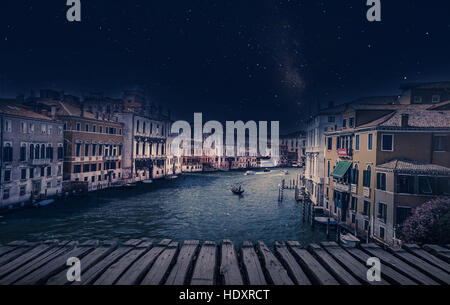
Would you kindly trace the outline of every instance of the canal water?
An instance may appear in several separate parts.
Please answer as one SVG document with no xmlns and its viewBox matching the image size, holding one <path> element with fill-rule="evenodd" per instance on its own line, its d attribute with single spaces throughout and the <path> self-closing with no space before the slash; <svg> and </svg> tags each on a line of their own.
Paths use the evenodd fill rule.
<svg viewBox="0 0 450 305">
<path fill-rule="evenodd" d="M 115 189 L 92 193 L 88 197 L 59 201 L 45 207 L 29 208 L 4 215 L 0 219 L 0 242 L 4 243 L 14 240 L 40 241 L 48 239 L 71 240 L 81 241 L 91 239 L 124 241 L 133 238 L 150 238 L 156 241 L 166 237 L 179 242 L 187 239 L 210 240 L 219 242 L 223 239 L 229 239 L 238 244 L 245 240 L 255 241 L 262 240 L 271 246 L 276 241 L 297 240 L 304 244 L 326 240 L 325 229 L 317 227 L 312 230 L 306 216 L 303 221 L 301 204 L 294 201 L 294 190 L 284 190 L 284 201 L 278 203 L 278 186 L 283 178 L 289 185 L 289 179 L 295 179 L 301 169 L 288 169 L 289 175 L 284 175 L 278 168 L 269 172 L 257 171 L 255 175 L 245 176 L 243 171 L 184 174 L 177 179 L 156 181 L 152 184 L 143 184 L 128 190 Z M 245 190 L 243 196 L 232 195 L 229 187 L 236 183 L 241 183 Z"/>
</svg>

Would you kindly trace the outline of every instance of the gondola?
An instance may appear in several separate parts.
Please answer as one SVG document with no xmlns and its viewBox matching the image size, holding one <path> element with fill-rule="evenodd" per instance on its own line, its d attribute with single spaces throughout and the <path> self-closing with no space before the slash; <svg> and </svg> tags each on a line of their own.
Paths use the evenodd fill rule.
<svg viewBox="0 0 450 305">
<path fill-rule="evenodd" d="M 240 186 L 234 186 L 231 188 L 231 192 L 236 195 L 241 195 L 243 194 L 245 190 L 239 185 Z"/>
</svg>

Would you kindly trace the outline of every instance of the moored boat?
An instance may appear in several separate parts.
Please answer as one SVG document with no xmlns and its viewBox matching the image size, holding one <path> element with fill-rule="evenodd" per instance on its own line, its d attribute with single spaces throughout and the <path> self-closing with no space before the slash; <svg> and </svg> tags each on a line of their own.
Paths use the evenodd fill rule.
<svg viewBox="0 0 450 305">
<path fill-rule="evenodd" d="M 43 200 L 35 203 L 34 206 L 36 207 L 40 207 L 48 205 L 54 202 L 56 200 L 52 199 L 46 199 L 48 200 Z"/>
<path fill-rule="evenodd" d="M 251 175 L 255 175 L 255 172 L 253 171 L 246 171 L 244 175 L 246 176 Z"/>
</svg>

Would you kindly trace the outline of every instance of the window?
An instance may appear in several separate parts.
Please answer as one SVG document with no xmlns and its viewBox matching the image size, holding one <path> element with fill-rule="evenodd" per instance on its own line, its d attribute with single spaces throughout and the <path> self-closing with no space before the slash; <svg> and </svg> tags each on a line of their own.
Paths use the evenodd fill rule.
<svg viewBox="0 0 450 305">
<path fill-rule="evenodd" d="M 90 165 L 88 164 L 84 164 L 83 167 L 83 172 L 85 173 L 90 171 Z"/>
<path fill-rule="evenodd" d="M 386 222 L 387 216 L 387 205 L 384 203 L 380 203 L 382 202 L 378 203 L 378 209 L 377 218 L 383 221 L 384 222 Z"/>
<path fill-rule="evenodd" d="M 79 123 L 76 123 L 76 129 L 77 131 L 81 131 L 81 123 L 77 122 Z"/>
<path fill-rule="evenodd" d="M 330 150 L 332 149 L 332 137 L 328 137 L 327 140 L 327 149 Z"/>
<path fill-rule="evenodd" d="M 353 184 L 357 185 L 358 183 L 359 175 L 358 166 L 359 165 L 355 164 L 354 168 L 350 169 L 350 183 Z"/>
<path fill-rule="evenodd" d="M 370 215 L 370 202 L 368 201 L 364 201 L 364 203 L 363 214 L 367 216 Z"/>
<path fill-rule="evenodd" d="M 4 172 L 4 182 L 8 182 L 11 181 L 11 171 L 10 169 L 6 169 Z"/>
<path fill-rule="evenodd" d="M 136 132 L 139 133 L 140 127 L 140 121 L 138 120 L 137 119 Z"/>
<path fill-rule="evenodd" d="M 414 178 L 413 176 L 405 175 L 399 175 L 397 178 L 397 193 L 404 193 L 413 194 L 414 192 Z"/>
<path fill-rule="evenodd" d="M 360 147 L 360 135 L 356 135 L 355 140 L 355 150 L 359 151 Z"/>
<path fill-rule="evenodd" d="M 99 126 L 99 133 L 103 133 L 103 126 Z"/>
<path fill-rule="evenodd" d="M 49 166 L 47 168 L 47 177 L 51 177 L 52 175 L 52 168 L 53 167 Z"/>
<path fill-rule="evenodd" d="M 35 159 L 39 159 L 40 157 L 40 146 L 37 144 L 35 147 Z"/>
<path fill-rule="evenodd" d="M 358 201 L 357 197 L 352 197 L 351 200 L 351 210 L 356 211 L 357 209 L 357 199 Z"/>
<path fill-rule="evenodd" d="M 382 137 L 382 151 L 393 151 L 394 139 L 393 135 L 389 134 L 383 134 Z"/>
<path fill-rule="evenodd" d="M 447 147 L 446 146 L 446 137 L 444 136 L 434 136 L 433 139 L 433 150 L 436 152 L 445 152 Z"/>
<path fill-rule="evenodd" d="M 26 161 L 26 146 L 24 145 L 23 144 L 20 148 L 20 161 Z"/>
<path fill-rule="evenodd" d="M 21 180 L 26 180 L 27 178 L 27 170 L 28 169 L 24 168 L 22 169 L 21 170 Z"/>
<path fill-rule="evenodd" d="M 57 149 L 57 154 L 58 160 L 62 160 L 64 155 L 63 152 L 63 147 L 61 146 L 60 145 Z"/>
<path fill-rule="evenodd" d="M 49 159 L 53 160 L 53 147 L 49 146 L 47 146 L 46 149 L 46 153 L 47 159 Z"/>
<path fill-rule="evenodd" d="M 342 123 L 342 127 L 345 129 L 347 126 L 347 120 L 345 119 L 343 119 Z"/>
<path fill-rule="evenodd" d="M 74 168 L 74 173 L 81 173 L 81 165 L 75 165 Z"/>
<path fill-rule="evenodd" d="M 369 165 L 366 171 L 365 169 L 363 172 L 363 186 L 365 187 L 369 187 L 370 189 L 371 183 L 371 168 Z"/>
<path fill-rule="evenodd" d="M 103 145 L 101 144 L 99 144 L 98 151 L 98 155 L 101 156 L 103 155 Z"/>
<path fill-rule="evenodd" d="M 12 121 L 10 120 L 5 120 L 5 124 L 4 129 L 5 127 L 5 132 L 11 132 L 12 130 Z"/>
<path fill-rule="evenodd" d="M 136 146 L 136 155 L 139 155 L 139 144 L 137 141 Z"/>
<path fill-rule="evenodd" d="M 84 156 L 87 156 L 85 157 L 89 156 L 89 147 L 90 145 L 89 144 L 85 144 L 84 151 Z"/>
<path fill-rule="evenodd" d="M 97 131 L 97 127 L 98 126 L 94 125 L 92 127 L 92 132 L 96 132 Z"/>
<path fill-rule="evenodd" d="M 47 132 L 47 125 L 43 124 L 41 126 L 41 132 L 42 134 L 46 134 Z"/>
<path fill-rule="evenodd" d="M 336 138 L 336 149 L 337 151 L 340 147 L 340 138 L 338 135 Z"/>
<path fill-rule="evenodd" d="M 5 144 L 3 148 L 3 161 L 6 162 L 12 162 L 13 158 L 13 149 L 11 143 L 5 143 Z"/>
<path fill-rule="evenodd" d="M 439 103 L 440 101 L 440 95 L 432 95 L 432 103 Z"/>
<path fill-rule="evenodd" d="M 380 238 L 383 239 L 385 238 L 385 231 L 384 227 L 379 226 L 381 227 L 379 227 Z"/>
<path fill-rule="evenodd" d="M 60 164 L 57 169 L 57 176 L 61 176 L 62 174 L 62 167 Z"/>
<path fill-rule="evenodd" d="M 92 156 L 96 156 L 96 151 L 97 145 L 96 144 L 92 144 Z"/>
<path fill-rule="evenodd" d="M 97 171 L 97 164 L 91 164 L 91 171 L 93 172 Z"/>
<path fill-rule="evenodd" d="M 80 157 L 81 149 L 81 145 L 80 143 L 76 143 L 76 157 Z"/>
<path fill-rule="evenodd" d="M 354 118 L 352 117 L 350 118 L 349 119 L 349 126 L 350 128 L 354 127 Z"/>
<path fill-rule="evenodd" d="M 85 131 L 88 132 L 89 132 L 89 124 L 86 124 L 85 127 Z"/>
<path fill-rule="evenodd" d="M 419 194 L 431 194 L 433 193 L 432 188 L 431 181 L 430 177 L 422 176 L 420 176 L 419 179 Z"/>
<path fill-rule="evenodd" d="M 29 178 L 32 179 L 34 178 L 34 168 L 30 168 L 29 171 Z"/>
<path fill-rule="evenodd" d="M 34 124 L 32 123 L 30 123 L 28 128 L 29 132 L 30 133 L 34 133 Z"/>
<path fill-rule="evenodd" d="M 418 104 L 422 103 L 422 97 L 420 96 L 415 96 L 413 101 L 415 101 L 412 103 Z"/>
<path fill-rule="evenodd" d="M 61 135 L 63 134 L 63 127 L 62 126 L 58 126 L 58 134 Z"/>
<path fill-rule="evenodd" d="M 371 134 L 368 134 L 368 150 L 372 150 L 373 148 L 373 134 L 369 133 Z"/>
<path fill-rule="evenodd" d="M 328 119 L 329 124 L 330 123 L 334 123 L 335 121 L 335 117 L 333 116 L 329 116 Z"/>
<path fill-rule="evenodd" d="M 377 173 L 377 185 L 376 187 L 377 189 L 385 191 L 386 189 L 386 174 L 384 173 Z"/>
<path fill-rule="evenodd" d="M 327 177 L 330 177 L 330 162 L 328 159 L 327 164 Z"/>
<path fill-rule="evenodd" d="M 20 186 L 19 190 L 19 194 L 20 196 L 24 196 L 26 193 L 26 187 L 24 186 Z"/>
<path fill-rule="evenodd" d="M 21 122 L 20 127 L 21 125 L 21 132 L 23 133 L 27 133 L 27 126 L 26 122 Z"/>
<path fill-rule="evenodd" d="M 47 130 L 48 130 L 48 134 L 51 135 L 52 133 L 52 128 L 54 128 L 50 125 L 48 125 Z"/>
<path fill-rule="evenodd" d="M 45 177 L 45 167 L 41 167 L 40 169 L 40 173 L 41 177 Z"/>
<path fill-rule="evenodd" d="M 95 176 L 91 176 L 91 182 L 95 182 Z"/>
<path fill-rule="evenodd" d="M 45 159 L 46 158 L 45 154 L 46 150 L 46 148 L 44 144 L 42 144 L 41 147 L 41 159 Z"/>
</svg>

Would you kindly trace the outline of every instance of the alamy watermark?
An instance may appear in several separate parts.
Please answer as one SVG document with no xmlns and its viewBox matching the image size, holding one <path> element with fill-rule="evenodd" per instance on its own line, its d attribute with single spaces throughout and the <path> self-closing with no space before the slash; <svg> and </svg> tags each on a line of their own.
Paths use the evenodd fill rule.
<svg viewBox="0 0 450 305">
<path fill-rule="evenodd" d="M 171 141 L 171 151 L 174 156 L 216 156 L 221 157 L 257 156 L 268 157 L 274 162 L 279 159 L 279 121 L 270 121 L 270 141 L 268 138 L 268 121 L 259 121 L 258 124 L 254 121 L 249 121 L 245 123 L 242 121 L 226 121 L 225 132 L 225 139 L 223 125 L 217 121 L 208 121 L 203 126 L 202 113 L 194 113 L 194 117 L 193 132 L 191 124 L 186 121 L 177 121 L 172 124 L 171 129 L 171 134 L 179 134 Z"/>
</svg>

